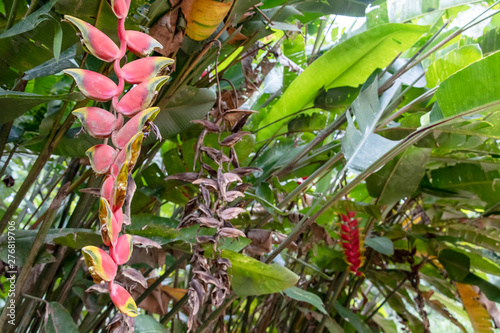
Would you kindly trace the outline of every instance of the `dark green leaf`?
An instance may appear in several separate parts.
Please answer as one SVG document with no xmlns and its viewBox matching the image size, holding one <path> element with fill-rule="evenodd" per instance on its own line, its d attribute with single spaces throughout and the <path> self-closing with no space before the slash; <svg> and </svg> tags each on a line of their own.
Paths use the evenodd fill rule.
<svg viewBox="0 0 500 333">
<path fill-rule="evenodd" d="M 377 202 L 382 205 L 388 205 L 410 196 L 417 190 L 419 184 L 425 173 L 427 163 L 432 149 L 409 147 L 406 151 L 396 158 L 389 162 L 381 169 L 367 178 L 366 182 L 368 191 L 372 197 L 378 198 Z"/>
<path fill-rule="evenodd" d="M 445 249 L 440 251 L 438 259 L 445 269 L 452 280 L 459 282 L 462 282 L 469 273 L 470 269 L 470 260 L 468 256 L 450 249 Z"/>
<path fill-rule="evenodd" d="M 21 34 L 30 31 L 34 29 L 42 22 L 51 18 L 48 14 L 54 5 L 58 0 L 51 0 L 36 11 L 31 14 L 22 20 L 11 28 L 0 35 L 0 39 L 6 38 Z"/>
<path fill-rule="evenodd" d="M 83 100 L 84 97 L 79 92 L 57 95 L 51 95 L 47 96 L 21 92 L 0 90 L 0 102 L 2 105 L 2 111 L 0 115 L 0 124 L 2 124 L 13 120 L 28 111 L 32 108 L 42 103 L 54 100 L 75 101 Z"/>
<path fill-rule="evenodd" d="M 480 289 L 490 301 L 500 303 L 500 288 L 497 286 L 487 281 L 472 273 L 469 273 L 463 281 L 463 283 L 478 286 Z"/>
<path fill-rule="evenodd" d="M 137 333 L 165 333 L 169 332 L 165 327 L 152 317 L 148 315 L 141 314 L 135 318 L 135 328 L 134 332 Z"/>
<path fill-rule="evenodd" d="M 320 297 L 315 294 L 296 287 L 291 287 L 284 290 L 283 291 L 287 296 L 291 298 L 301 302 L 305 302 L 310 304 L 317 308 L 320 311 L 325 314 L 327 314 L 327 313 L 324 307 L 323 302 Z"/>
<path fill-rule="evenodd" d="M 339 303 L 338 302 L 334 305 L 336 310 L 342 318 L 352 325 L 356 330 L 356 332 L 363 333 L 371 333 L 371 331 L 363 322 L 359 317 L 348 309 L 344 307 Z"/>
<path fill-rule="evenodd" d="M 394 253 L 394 247 L 392 242 L 389 238 L 385 237 L 372 237 L 365 240 L 365 245 L 370 247 L 376 251 L 385 255 L 393 255 Z"/>
<path fill-rule="evenodd" d="M 78 329 L 71 316 L 67 310 L 59 303 L 55 302 L 48 303 L 46 308 L 47 314 L 47 320 L 45 326 L 45 333 L 78 333 Z"/>
</svg>

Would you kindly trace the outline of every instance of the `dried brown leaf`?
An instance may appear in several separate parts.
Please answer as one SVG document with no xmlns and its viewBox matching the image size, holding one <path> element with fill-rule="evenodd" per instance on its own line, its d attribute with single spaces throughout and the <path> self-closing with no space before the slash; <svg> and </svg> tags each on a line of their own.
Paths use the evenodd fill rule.
<svg viewBox="0 0 500 333">
<path fill-rule="evenodd" d="M 243 137 L 252 133 L 244 131 L 243 131 L 242 132 L 238 132 L 230 135 L 224 139 L 220 142 L 220 145 L 224 147 L 232 147 L 237 143 L 242 140 Z"/>
<path fill-rule="evenodd" d="M 230 220 L 235 218 L 240 214 L 246 211 L 245 209 L 237 207 L 233 207 L 226 209 L 219 213 L 219 217 L 224 220 Z"/>
<path fill-rule="evenodd" d="M 219 231 L 219 235 L 223 237 L 229 238 L 246 237 L 245 233 L 237 229 L 233 228 L 221 228 Z"/>
<path fill-rule="evenodd" d="M 199 178 L 199 174 L 194 172 L 187 172 L 183 173 L 180 173 L 172 175 L 169 176 L 164 179 L 165 181 L 172 180 L 178 180 L 191 183 Z"/>
<path fill-rule="evenodd" d="M 212 122 L 205 120 L 192 120 L 191 123 L 199 124 L 203 126 L 206 130 L 210 132 L 217 133 L 221 132 L 221 128 L 216 124 Z"/>
</svg>

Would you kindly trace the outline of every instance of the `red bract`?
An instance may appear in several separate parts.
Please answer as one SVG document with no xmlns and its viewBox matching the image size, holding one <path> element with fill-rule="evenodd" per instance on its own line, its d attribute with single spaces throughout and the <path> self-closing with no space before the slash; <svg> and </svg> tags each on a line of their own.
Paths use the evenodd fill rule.
<svg viewBox="0 0 500 333">
<path fill-rule="evenodd" d="M 91 165 L 93 169 L 96 174 L 104 174 L 108 172 L 111 166 L 117 155 L 115 149 L 110 146 L 103 144 L 99 144 L 92 147 L 87 150 L 86 154 L 89 158 Z"/>
<path fill-rule="evenodd" d="M 174 62 L 172 59 L 164 57 L 148 57 L 133 61 L 125 65 L 122 69 L 122 76 L 126 82 L 134 84 L 138 84 L 142 82 L 155 77 L 160 74 L 163 69 Z"/>
<path fill-rule="evenodd" d="M 117 91 L 117 86 L 112 80 L 105 76 L 94 72 L 89 70 L 79 69 L 67 69 L 63 71 L 63 72 L 73 77 L 79 88 L 82 93 L 86 96 L 97 101 L 105 102 L 110 100 L 116 95 Z"/>
<path fill-rule="evenodd" d="M 74 25 L 80 32 L 83 44 L 88 51 L 90 53 L 99 59 L 107 62 L 111 62 L 120 57 L 120 51 L 116 44 L 111 39 L 98 29 L 86 22 L 77 18 L 65 14 L 65 19 Z"/>
<path fill-rule="evenodd" d="M 342 240 L 341 245 L 344 250 L 345 257 L 347 262 L 349 266 L 350 271 L 360 277 L 362 274 L 359 270 L 362 264 L 362 247 L 359 233 L 358 220 L 354 218 L 355 216 L 355 212 L 347 212 L 347 215 L 341 214 L 341 218 L 343 223 L 341 223 L 341 232 L 340 236 Z"/>
<path fill-rule="evenodd" d="M 112 132 L 122 127 L 123 123 L 123 118 L 120 114 L 117 118 L 111 113 L 103 109 L 96 107 L 83 107 L 71 112 L 78 117 L 83 126 L 88 133 L 95 138 L 106 138 L 110 136 Z"/>
<path fill-rule="evenodd" d="M 127 49 L 133 53 L 139 56 L 143 57 L 149 55 L 156 48 L 162 49 L 163 47 L 157 40 L 150 36 L 142 32 L 136 31 L 127 30 L 126 33 Z"/>
<path fill-rule="evenodd" d="M 135 302 L 129 293 L 122 287 L 112 282 L 109 283 L 110 295 L 111 299 L 117 308 L 123 313 L 131 317 L 134 317 L 138 315 L 138 310 Z"/>
<path fill-rule="evenodd" d="M 121 265 L 126 263 L 130 258 L 132 253 L 133 247 L 133 240 L 131 235 L 125 234 L 119 238 L 114 249 L 114 258 L 117 263 L 117 264 Z"/>
<path fill-rule="evenodd" d="M 157 92 L 169 78 L 168 76 L 160 76 L 147 80 L 136 86 L 124 95 L 115 107 L 118 112 L 128 117 L 132 117 L 142 110 L 148 108 L 153 102 Z"/>
<path fill-rule="evenodd" d="M 143 132 L 149 132 L 149 127 L 148 122 L 152 122 L 156 116 L 159 112 L 159 108 L 155 107 L 153 108 L 149 108 L 138 113 L 131 119 L 118 131 L 113 133 L 112 137 L 112 141 L 115 146 L 120 149 L 123 149 L 134 136 L 138 133 Z"/>
</svg>

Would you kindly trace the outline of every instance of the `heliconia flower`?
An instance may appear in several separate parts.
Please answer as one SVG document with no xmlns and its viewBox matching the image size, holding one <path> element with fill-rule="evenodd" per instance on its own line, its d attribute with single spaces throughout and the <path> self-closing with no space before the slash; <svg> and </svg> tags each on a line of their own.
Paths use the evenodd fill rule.
<svg viewBox="0 0 500 333">
<path fill-rule="evenodd" d="M 122 313 L 131 317 L 136 317 L 139 313 L 136 304 L 134 300 L 127 290 L 116 283 L 110 282 L 109 285 L 110 292 L 110 296 L 112 301 L 115 305 Z"/>
<path fill-rule="evenodd" d="M 134 167 L 138 157 L 140 153 L 141 146 L 144 134 L 141 131 L 131 138 L 127 144 L 124 149 L 121 150 L 119 154 L 118 154 L 114 163 L 116 165 L 120 168 L 126 160 L 128 163 L 128 168 L 130 172 Z"/>
<path fill-rule="evenodd" d="M 82 107 L 71 112 L 78 117 L 87 132 L 88 133 L 95 138 L 99 138 L 101 139 L 109 137 L 113 131 L 120 128 L 123 124 L 123 117 L 120 113 L 118 116 L 118 120 L 111 112 L 97 107 Z"/>
<path fill-rule="evenodd" d="M 145 58 L 139 59 L 131 62 L 125 65 L 122 69 L 122 76 L 125 81 L 132 84 L 137 84 L 147 80 L 156 77 L 167 66 L 174 63 L 174 60 L 166 57 L 147 57 Z"/>
<path fill-rule="evenodd" d="M 158 41 L 149 35 L 145 33 L 131 30 L 126 30 L 126 36 L 127 46 L 128 50 L 137 55 L 143 57 L 148 55 L 156 48 L 162 49 L 163 47 Z"/>
<path fill-rule="evenodd" d="M 111 175 L 108 175 L 105 179 L 103 184 L 101 188 L 101 196 L 107 200 L 109 204 L 110 203 L 112 202 L 114 196 L 114 192 L 113 189 L 115 180 L 115 176 Z"/>
<path fill-rule="evenodd" d="M 126 93 L 119 101 L 116 106 L 116 111 L 126 116 L 131 117 L 135 115 L 139 112 L 149 107 L 153 102 L 157 94 L 157 92 L 169 78 L 168 76 L 159 76 L 145 81 L 139 84 Z"/>
<path fill-rule="evenodd" d="M 128 165 L 126 161 L 121 168 L 117 176 L 114 181 L 113 188 L 113 192 L 112 209 L 114 212 L 121 208 L 123 205 L 126 195 L 128 175 Z"/>
<path fill-rule="evenodd" d="M 94 283 L 102 283 L 112 281 L 115 277 L 117 269 L 117 265 L 113 260 L 106 252 L 101 249 L 94 246 L 87 246 L 82 248 L 82 252 L 89 271 L 93 279 Z"/>
<path fill-rule="evenodd" d="M 111 208 L 109 203 L 106 199 L 101 197 L 99 207 L 99 217 L 101 225 L 101 233 L 102 239 L 104 244 L 108 246 L 115 245 L 118 239 L 121 228 L 123 221 L 123 216 L 121 210 L 116 211 L 119 214 L 114 214 Z"/>
<path fill-rule="evenodd" d="M 99 144 L 89 148 L 86 152 L 86 154 L 89 158 L 92 168 L 96 174 L 104 174 L 108 172 L 113 162 L 116 158 L 117 154 L 116 150 L 112 147 L 108 145 L 104 144 Z"/>
<path fill-rule="evenodd" d="M 141 132 L 145 132 L 149 131 L 149 122 L 152 122 L 160 111 L 159 107 L 152 107 L 154 108 L 149 108 L 142 111 L 137 114 L 126 123 L 120 130 L 113 133 L 111 138 L 114 145 L 119 149 L 123 149 L 128 143 L 137 133 Z"/>
<path fill-rule="evenodd" d="M 67 69 L 63 71 L 63 72 L 73 77 L 81 92 L 86 96 L 97 101 L 101 101 L 102 102 L 111 100 L 115 95 L 117 90 L 117 86 L 112 80 L 105 76 L 95 72 L 89 70 L 79 69 Z"/>
<path fill-rule="evenodd" d="M 341 214 L 341 218 L 344 223 L 341 224 L 341 232 L 340 236 L 342 240 L 341 245 L 344 250 L 346 260 L 349 265 L 349 270 L 358 276 L 360 276 L 363 274 L 358 270 L 361 266 L 363 261 L 362 256 L 362 246 L 359 233 L 358 220 L 354 218 L 355 216 L 355 212 L 348 212 L 347 215 Z"/>
<path fill-rule="evenodd" d="M 125 234 L 121 236 L 120 236 L 118 240 L 114 249 L 114 258 L 115 262 L 119 265 L 123 265 L 124 264 L 130 259 L 133 249 L 133 239 L 131 235 Z"/>
<path fill-rule="evenodd" d="M 83 44 L 87 51 L 99 59 L 107 62 L 111 62 L 120 57 L 120 51 L 117 45 L 105 34 L 90 24 L 82 20 L 65 14 L 64 18 L 73 24 L 80 32 Z"/>
<path fill-rule="evenodd" d="M 107 0 L 116 17 L 120 19 L 126 18 L 128 14 L 129 9 L 131 0 Z"/>
</svg>

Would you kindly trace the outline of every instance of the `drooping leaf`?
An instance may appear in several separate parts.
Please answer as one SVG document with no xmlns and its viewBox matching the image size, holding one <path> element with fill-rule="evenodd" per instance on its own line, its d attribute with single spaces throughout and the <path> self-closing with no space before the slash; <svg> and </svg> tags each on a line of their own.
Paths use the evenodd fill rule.
<svg viewBox="0 0 500 333">
<path fill-rule="evenodd" d="M 296 287 L 294 286 L 295 287 L 291 287 L 284 290 L 283 291 L 287 296 L 291 298 L 301 302 L 305 302 L 310 304 L 317 308 L 320 311 L 325 314 L 327 314 L 322 301 L 320 297 L 313 293 Z"/>
<path fill-rule="evenodd" d="M 45 333 L 78 333 L 78 329 L 70 314 L 60 303 L 56 302 L 49 302 L 46 307 L 47 315 L 47 319 L 45 325 Z"/>
<path fill-rule="evenodd" d="M 314 62 L 298 77 L 293 81 L 279 100 L 274 105 L 266 117 L 261 121 L 261 125 L 268 124 L 283 117 L 294 113 L 311 103 L 323 88 L 327 89 L 342 86 L 349 86 L 356 87 L 363 83 L 375 69 L 385 67 L 400 51 L 404 51 L 414 43 L 427 29 L 426 27 L 404 24 L 388 24 L 367 31 L 353 37 L 337 45 Z M 271 136 L 281 125 L 277 123 L 259 131 L 258 141 L 262 138 Z"/>
<path fill-rule="evenodd" d="M 83 100 L 84 98 L 79 92 L 57 95 L 42 95 L 23 92 L 0 90 L 0 102 L 2 105 L 2 111 L 0 114 L 0 124 L 2 124 L 13 120 L 38 105 L 52 100 L 75 101 Z"/>
<path fill-rule="evenodd" d="M 352 325 L 356 330 L 358 332 L 363 333 L 367 333 L 371 332 L 371 331 L 357 315 L 352 312 L 348 309 L 344 307 L 339 303 L 337 302 L 335 305 L 335 309 L 339 314 L 339 315 Z"/>
<path fill-rule="evenodd" d="M 432 149 L 409 147 L 404 153 L 389 162 L 381 169 L 367 178 L 367 188 L 371 196 L 378 198 L 378 203 L 382 205 L 391 204 L 414 194 L 418 186 L 426 171 L 426 165 Z"/>
<path fill-rule="evenodd" d="M 268 265 L 250 257 L 234 252 L 225 249 L 222 253 L 222 257 L 229 259 L 231 262 L 230 274 L 232 275 L 231 285 L 237 295 L 241 296 L 260 295 L 280 292 L 294 285 L 298 281 L 299 277 L 294 273 L 286 268 L 276 264 Z"/>
<path fill-rule="evenodd" d="M 478 300 L 480 296 L 473 290 L 471 286 L 461 283 L 457 283 L 457 288 L 459 292 L 463 304 L 466 310 L 475 333 L 484 333 L 493 332 L 493 328 L 488 313 Z"/>
<path fill-rule="evenodd" d="M 371 237 L 367 239 L 366 239 L 364 244 L 370 247 L 376 251 L 385 255 L 389 255 L 389 256 L 394 254 L 394 247 L 392 242 L 389 238 L 385 237 Z"/>
</svg>

